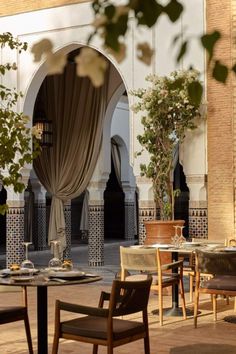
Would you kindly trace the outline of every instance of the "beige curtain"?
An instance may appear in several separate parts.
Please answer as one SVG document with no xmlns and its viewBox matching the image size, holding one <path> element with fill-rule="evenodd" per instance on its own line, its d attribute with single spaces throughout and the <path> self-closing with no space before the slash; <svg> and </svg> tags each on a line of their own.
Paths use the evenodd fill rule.
<svg viewBox="0 0 236 354">
<path fill-rule="evenodd" d="M 42 153 L 36 160 L 34 165 L 38 178 L 47 190 L 52 196 L 52 201 L 50 214 L 48 242 L 55 239 L 60 239 L 60 251 L 62 252 L 66 246 L 65 228 L 64 207 L 64 202 L 78 196 L 84 191 L 92 176 L 99 153 L 102 135 L 103 121 L 105 112 L 107 97 L 108 75 L 103 86 L 99 88 L 94 88 L 90 81 L 86 78 L 79 78 L 76 74 L 75 63 L 68 63 L 63 75 L 47 76 L 40 89 L 39 95 L 42 95 L 40 100 L 44 105 L 44 109 L 47 119 L 52 120 L 53 124 L 53 148 L 43 149 Z"/>
</svg>

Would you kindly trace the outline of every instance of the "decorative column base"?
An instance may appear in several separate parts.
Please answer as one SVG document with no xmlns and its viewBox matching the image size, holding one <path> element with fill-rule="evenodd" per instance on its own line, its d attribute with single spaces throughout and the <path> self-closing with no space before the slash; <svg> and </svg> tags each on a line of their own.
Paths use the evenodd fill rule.
<svg viewBox="0 0 236 354">
<path fill-rule="evenodd" d="M 66 203 L 64 207 L 65 220 L 66 228 L 66 244 L 67 244 L 66 248 L 63 253 L 63 258 L 71 258 L 71 203 L 70 201 Z"/>
<path fill-rule="evenodd" d="M 207 239 L 208 237 L 208 219 L 207 208 L 204 204 L 204 206 L 199 203 L 196 203 L 198 204 L 192 202 L 190 207 L 189 210 L 189 237 L 194 238 L 200 238 Z"/>
<path fill-rule="evenodd" d="M 146 203 L 140 203 L 139 210 L 139 243 L 140 245 L 144 244 L 144 242 L 146 238 L 146 230 L 144 225 L 144 221 L 147 221 L 154 220 L 154 207 L 152 202 L 151 206 L 149 202 L 148 204 L 150 205 L 145 205 Z"/>
<path fill-rule="evenodd" d="M 89 225 L 88 248 L 88 262 L 89 266 L 103 266 L 104 264 L 104 205 L 89 205 Z"/>
<path fill-rule="evenodd" d="M 13 263 L 21 264 L 24 258 L 24 244 L 23 246 L 24 238 L 24 207 L 9 207 L 7 214 L 7 229 L 6 252 L 6 267 L 9 267 Z"/>
<path fill-rule="evenodd" d="M 44 203 L 35 203 L 34 208 L 34 224 L 33 222 L 34 227 L 33 238 L 33 242 L 35 249 L 40 251 L 48 248 L 47 242 L 46 227 L 46 204 Z"/>
</svg>

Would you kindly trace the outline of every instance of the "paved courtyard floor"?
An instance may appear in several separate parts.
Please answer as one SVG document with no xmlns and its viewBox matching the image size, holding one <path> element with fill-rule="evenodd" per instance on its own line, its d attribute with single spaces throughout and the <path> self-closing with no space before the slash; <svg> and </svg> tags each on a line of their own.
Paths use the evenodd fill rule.
<svg viewBox="0 0 236 354">
<path fill-rule="evenodd" d="M 212 309 L 209 297 L 201 297 L 201 301 L 200 306 L 201 314 L 198 321 L 199 325 L 197 329 L 193 329 L 193 318 L 191 317 L 184 321 L 181 317 L 164 317 L 164 326 L 160 328 L 159 323 L 158 315 L 154 315 L 152 311 L 157 308 L 158 300 L 158 295 L 151 293 L 149 305 L 150 340 L 151 350 L 151 354 L 236 354 L 236 324 L 228 323 L 223 320 L 224 316 L 233 314 L 233 306 L 234 302 L 231 298 L 229 306 L 224 299 L 219 299 L 218 314 L 218 319 L 217 323 L 213 323 Z M 84 285 L 63 287 L 49 288 L 48 293 L 48 299 L 49 347 L 49 354 L 51 351 L 54 328 L 54 309 L 55 299 L 84 304 L 97 305 L 101 290 L 105 290 L 109 291 L 112 280 L 119 269 L 119 243 L 105 245 L 105 266 L 97 268 L 96 271 L 103 276 L 103 280 L 96 283 Z M 1 326 L 0 345 L 0 354 L 28 354 L 23 323 L 19 322 L 13 323 Z M 59 354 L 92 354 L 92 345 L 76 342 L 61 340 L 59 348 Z M 30 325 L 32 330 L 33 344 L 36 354 L 37 352 L 36 313 L 36 289 L 30 288 L 28 292 Z M 132 352 L 139 354 L 143 354 L 143 342 L 141 340 L 115 348 L 114 354 L 126 354 Z M 21 301 L 20 293 L 12 290 L 2 288 L 0 294 L 1 304 L 8 305 Z M 82 247 L 78 246 L 79 250 L 74 248 L 72 252 L 72 258 L 74 262 L 83 269 L 87 267 L 87 260 L 86 247 L 84 244 Z M 50 256 L 50 252 L 43 252 L 39 254 L 32 252 L 31 257 L 37 266 L 45 265 Z M 171 297 L 165 295 L 164 306 L 169 307 L 171 303 Z M 107 349 L 99 347 L 99 354 L 105 354 Z M 191 305 L 188 300 L 190 294 L 186 293 L 187 306 L 191 309 Z M 64 318 L 67 319 L 71 318 L 71 314 L 64 313 Z M 138 318 L 137 314 L 134 318 Z"/>
</svg>

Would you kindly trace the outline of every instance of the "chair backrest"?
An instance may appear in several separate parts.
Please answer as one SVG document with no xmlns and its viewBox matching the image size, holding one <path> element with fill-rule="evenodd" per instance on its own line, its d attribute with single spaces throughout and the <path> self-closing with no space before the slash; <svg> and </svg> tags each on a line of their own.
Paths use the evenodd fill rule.
<svg viewBox="0 0 236 354">
<path fill-rule="evenodd" d="M 109 305 L 109 311 L 111 317 L 116 316 L 121 316 L 143 311 L 147 308 L 149 297 L 150 289 L 152 281 L 152 276 L 148 275 L 145 280 L 135 281 L 128 281 L 114 280 L 112 286 L 111 295 Z"/>
<path fill-rule="evenodd" d="M 136 248 L 126 247 L 120 246 L 120 255 L 121 267 L 121 271 L 127 270 L 140 271 L 144 271 L 157 272 L 160 267 L 160 256 L 159 251 L 158 249 L 150 248 Z"/>
<path fill-rule="evenodd" d="M 215 275 L 236 275 L 236 252 L 229 252 L 225 253 L 221 252 L 213 253 L 215 252 L 206 252 L 198 250 L 196 252 L 196 270 L 200 272 L 201 273 L 207 273 Z"/>
</svg>

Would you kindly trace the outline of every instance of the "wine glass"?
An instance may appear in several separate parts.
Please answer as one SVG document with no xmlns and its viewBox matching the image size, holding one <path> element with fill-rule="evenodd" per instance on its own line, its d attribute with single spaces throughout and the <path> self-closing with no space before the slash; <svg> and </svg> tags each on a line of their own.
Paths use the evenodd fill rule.
<svg viewBox="0 0 236 354">
<path fill-rule="evenodd" d="M 24 269 L 34 269 L 34 265 L 32 261 L 28 259 L 28 248 L 31 243 L 32 245 L 32 242 L 23 242 L 23 244 L 25 248 L 25 258 L 21 264 L 21 268 Z"/>
<path fill-rule="evenodd" d="M 62 263 L 59 257 L 59 247 L 60 241 L 56 240 L 51 241 L 51 242 L 53 249 L 53 258 L 49 260 L 48 267 L 51 268 L 60 268 L 62 267 Z"/>
</svg>

